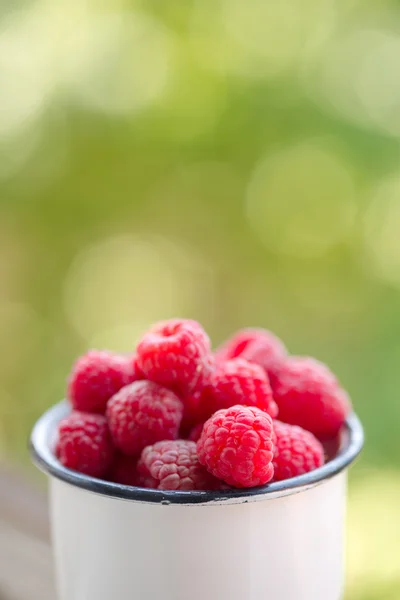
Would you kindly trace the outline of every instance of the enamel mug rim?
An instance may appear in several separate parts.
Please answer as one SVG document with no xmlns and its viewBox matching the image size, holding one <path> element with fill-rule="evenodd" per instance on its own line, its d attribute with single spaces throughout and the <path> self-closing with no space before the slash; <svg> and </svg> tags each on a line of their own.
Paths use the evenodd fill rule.
<svg viewBox="0 0 400 600">
<path fill-rule="evenodd" d="M 32 459 L 39 469 L 56 478 L 81 489 L 108 497 L 142 503 L 186 505 L 213 504 L 232 504 L 272 498 L 300 492 L 319 484 L 345 470 L 355 459 L 363 448 L 364 436 L 362 425 L 354 412 L 347 417 L 343 432 L 339 451 L 335 457 L 318 469 L 294 478 L 249 489 L 238 489 L 219 491 L 175 491 L 155 490 L 129 486 L 105 481 L 84 475 L 64 467 L 57 459 L 52 449 L 54 444 L 57 423 L 70 412 L 67 402 L 62 401 L 51 408 L 40 417 L 33 429 L 30 440 L 30 448 Z"/>
</svg>

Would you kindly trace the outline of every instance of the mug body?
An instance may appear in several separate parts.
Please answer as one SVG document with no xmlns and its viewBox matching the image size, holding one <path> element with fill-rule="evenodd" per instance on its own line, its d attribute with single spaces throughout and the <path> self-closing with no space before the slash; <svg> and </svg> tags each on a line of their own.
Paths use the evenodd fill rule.
<svg viewBox="0 0 400 600">
<path fill-rule="evenodd" d="M 343 596 L 344 568 L 344 533 L 347 469 L 363 446 L 363 430 L 355 414 L 347 419 L 338 453 L 322 467 L 298 477 L 253 489 L 204 492 L 165 491 L 131 487 L 94 479 L 67 469 L 59 463 L 53 452 L 58 421 L 69 411 L 66 404 L 62 403 L 49 410 L 37 423 L 31 436 L 31 451 L 35 463 L 50 476 L 51 521 L 59 600 L 341 600 Z"/>
<path fill-rule="evenodd" d="M 167 505 L 128 501 L 95 494 L 56 479 L 51 478 L 51 511 L 54 547 L 60 600 L 222 600 L 338 600 L 342 598 L 344 572 L 343 565 L 343 529 L 346 493 L 346 473 L 341 473 L 323 483 L 294 494 L 229 504 L 184 505 L 178 504 Z"/>
</svg>

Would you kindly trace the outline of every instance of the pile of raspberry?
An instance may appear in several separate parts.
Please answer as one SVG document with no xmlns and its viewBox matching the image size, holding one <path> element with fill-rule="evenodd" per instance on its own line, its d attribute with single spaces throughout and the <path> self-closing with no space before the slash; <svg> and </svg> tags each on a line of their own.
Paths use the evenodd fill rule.
<svg viewBox="0 0 400 600">
<path fill-rule="evenodd" d="M 290 356 L 282 342 L 269 331 L 261 329 L 242 329 L 213 353 L 208 335 L 198 322 L 185 319 L 174 319 L 155 324 L 144 335 L 132 355 L 121 355 L 105 351 L 92 350 L 77 360 L 69 377 L 67 396 L 72 410 L 59 424 L 55 453 L 65 467 L 87 475 L 125 485 L 164 490 L 227 490 L 231 488 L 248 488 L 288 479 L 321 467 L 337 446 L 341 429 L 351 408 L 348 396 L 328 367 L 313 358 Z"/>
</svg>

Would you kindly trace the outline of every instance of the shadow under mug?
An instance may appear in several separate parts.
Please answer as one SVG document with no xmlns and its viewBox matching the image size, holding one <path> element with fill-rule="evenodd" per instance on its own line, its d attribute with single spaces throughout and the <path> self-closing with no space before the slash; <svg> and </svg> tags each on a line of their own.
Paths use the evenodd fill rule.
<svg viewBox="0 0 400 600">
<path fill-rule="evenodd" d="M 335 457 L 319 469 L 295 478 L 252 489 L 208 492 L 196 491 L 190 492 L 151 490 L 126 486 L 98 480 L 67 469 L 61 465 L 53 453 L 57 423 L 70 411 L 64 401 L 45 413 L 34 427 L 31 438 L 31 454 L 36 465 L 49 475 L 51 522 L 59 600 L 341 600 L 343 593 L 347 469 L 363 447 L 363 428 L 354 412 L 349 416 L 343 429 L 340 447 Z"/>
</svg>

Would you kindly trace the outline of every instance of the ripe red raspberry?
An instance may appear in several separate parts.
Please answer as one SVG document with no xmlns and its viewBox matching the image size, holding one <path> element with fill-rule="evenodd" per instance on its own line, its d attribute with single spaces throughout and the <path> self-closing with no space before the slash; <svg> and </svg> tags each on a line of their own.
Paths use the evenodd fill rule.
<svg viewBox="0 0 400 600">
<path fill-rule="evenodd" d="M 109 480 L 113 482 L 125 485 L 142 487 L 155 489 L 159 483 L 148 474 L 142 474 L 140 470 L 140 466 L 136 457 L 128 456 L 119 453 L 114 460 L 114 462 L 109 475 Z"/>
<path fill-rule="evenodd" d="M 207 418 L 219 409 L 228 408 L 235 405 L 239 405 L 254 406 L 268 413 L 273 417 L 277 417 L 278 411 L 277 406 L 273 398 L 272 390 L 267 376 L 263 369 L 258 365 L 250 363 L 240 358 L 219 363 L 211 380 L 211 384 L 201 399 L 203 411 L 208 412 L 204 417 Z"/>
<path fill-rule="evenodd" d="M 108 401 L 116 392 L 135 379 L 131 362 L 128 357 L 104 351 L 91 350 L 76 361 L 69 377 L 67 394 L 73 409 L 93 413 L 104 413 Z"/>
<path fill-rule="evenodd" d="M 273 467 L 274 465 L 274 481 L 279 481 L 298 476 L 318 468 L 324 464 L 324 450 L 321 443 L 317 440 L 313 434 L 297 426 L 290 425 L 279 421 L 274 421 L 274 429 L 275 435 Z"/>
<path fill-rule="evenodd" d="M 254 487 L 268 483 L 273 478 L 273 428 L 271 416 L 255 407 L 235 406 L 228 409 L 217 411 L 205 424 L 201 436 L 197 444 L 198 460 L 216 477 L 235 487 Z"/>
<path fill-rule="evenodd" d="M 159 481 L 152 476 L 143 462 L 142 458 L 139 458 L 137 465 L 137 486 L 150 489 L 158 489 Z"/>
<path fill-rule="evenodd" d="M 215 356 L 217 362 L 229 360 L 236 358 L 241 358 L 261 366 L 268 374 L 273 373 L 277 366 L 284 360 L 287 355 L 287 351 L 282 341 L 271 332 L 263 329 L 249 328 L 238 331 L 216 351 Z"/>
<path fill-rule="evenodd" d="M 183 404 L 173 392 L 153 382 L 147 381 L 137 381 L 121 389 L 118 393 L 114 395 L 108 403 L 106 413 L 111 433 L 116 447 L 126 455 L 138 455 L 144 447 L 161 440 L 169 440 L 177 438 L 183 411 Z"/>
<path fill-rule="evenodd" d="M 212 406 L 210 397 L 211 383 L 211 378 L 208 384 L 200 391 L 187 397 L 182 398 L 184 406 L 184 410 L 180 433 L 182 438 L 186 439 L 193 428 L 200 423 L 204 423 L 211 415 L 214 411 Z"/>
<path fill-rule="evenodd" d="M 198 461 L 195 442 L 187 440 L 178 440 L 174 441 L 162 441 L 155 444 L 144 449 L 141 456 L 141 471 L 143 475 L 147 472 L 158 481 L 157 488 L 167 490 L 213 490 L 221 488 L 221 482 L 212 476 Z"/>
<path fill-rule="evenodd" d="M 62 464 L 68 468 L 93 477 L 101 477 L 105 475 L 113 460 L 114 449 L 105 416 L 74 411 L 60 422 L 58 428 L 58 439 L 56 449 L 56 454 Z"/>
<path fill-rule="evenodd" d="M 131 370 L 130 380 L 129 383 L 131 383 L 135 381 L 144 380 L 145 378 L 144 374 L 139 367 L 138 362 L 137 354 L 135 353 L 128 358 L 130 364 Z"/>
<path fill-rule="evenodd" d="M 209 338 L 200 325 L 196 322 L 191 320 L 174 319 L 161 322 L 153 326 L 143 337 L 137 348 L 138 365 L 147 379 L 173 389 L 186 396 L 200 389 L 212 370 L 212 358 Z"/>
<path fill-rule="evenodd" d="M 351 408 L 350 402 L 346 393 L 339 385 L 335 376 L 325 365 L 314 359 L 306 357 L 291 357 L 281 366 L 273 380 L 273 387 L 274 397 L 279 409 L 279 419 L 287 423 L 299 426 L 314 433 L 319 439 L 336 435 L 343 424 Z"/>
</svg>

